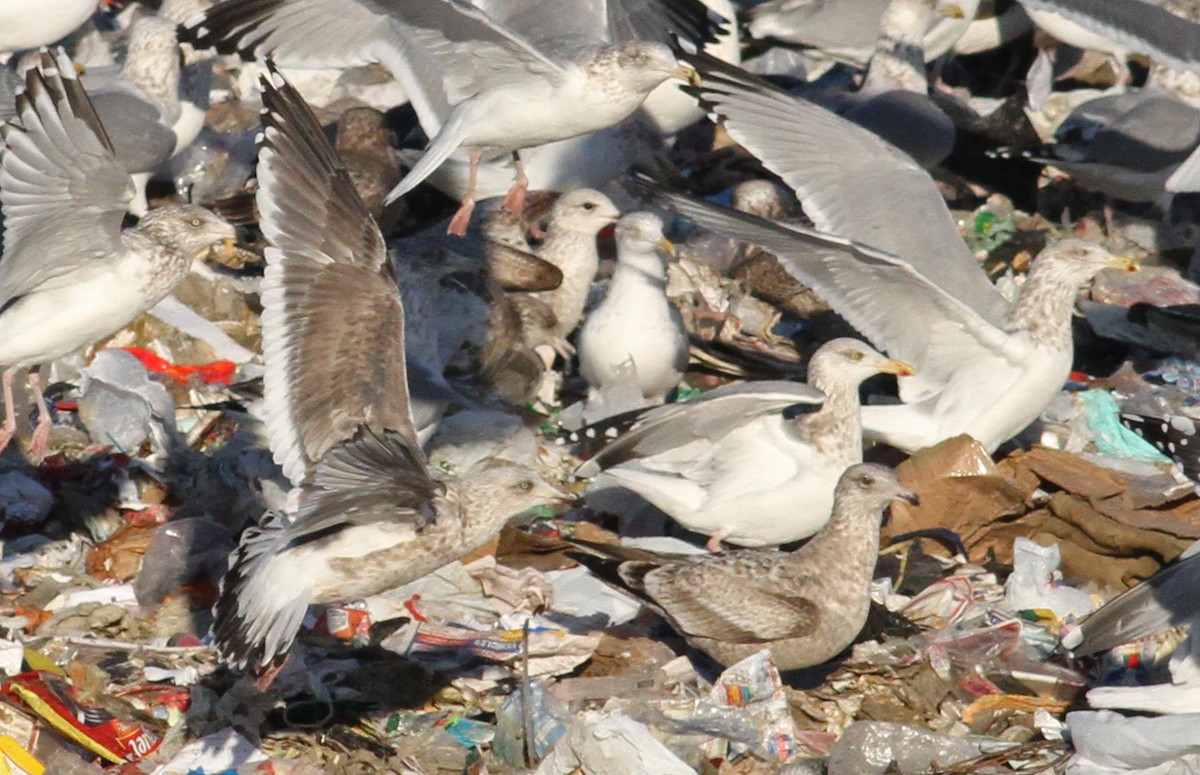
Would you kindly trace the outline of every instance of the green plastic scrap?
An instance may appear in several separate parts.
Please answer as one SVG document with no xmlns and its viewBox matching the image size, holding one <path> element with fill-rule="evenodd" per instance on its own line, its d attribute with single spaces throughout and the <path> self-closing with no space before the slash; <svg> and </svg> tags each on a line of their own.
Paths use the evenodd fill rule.
<svg viewBox="0 0 1200 775">
<path fill-rule="evenodd" d="M 1172 463 L 1170 459 L 1137 434 L 1121 424 L 1119 420 L 1119 408 L 1109 391 L 1094 389 L 1083 392 L 1082 396 L 1089 427 L 1094 432 L 1096 444 L 1102 452 L 1152 463 Z"/>
</svg>

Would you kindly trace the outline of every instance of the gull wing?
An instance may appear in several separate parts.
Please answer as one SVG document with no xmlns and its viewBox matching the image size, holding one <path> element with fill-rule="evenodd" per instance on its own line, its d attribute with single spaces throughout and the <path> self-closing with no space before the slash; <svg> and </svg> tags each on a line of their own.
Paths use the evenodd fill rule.
<svg viewBox="0 0 1200 775">
<path fill-rule="evenodd" d="M 4 254 L 0 264 L 0 307 L 38 288 L 45 288 L 84 263 L 107 260 L 124 251 L 121 235 L 121 223 L 134 189 L 130 178 L 115 157 L 113 147 L 81 84 L 70 59 L 60 49 L 56 54 L 42 53 L 38 66 L 27 71 L 25 91 L 16 100 L 18 122 L 0 126 L 5 147 L 0 162 L 0 200 L 4 215 Z"/>
<path fill-rule="evenodd" d="M 985 351 L 1008 361 L 1018 362 L 1026 353 L 1011 343 L 1008 334 L 897 257 L 847 239 L 796 226 L 786 226 L 660 189 L 635 180 L 631 187 L 652 194 L 699 225 L 755 245 L 776 255 L 782 266 L 799 281 L 811 287 L 878 348 L 915 365 L 916 376 L 902 378 L 915 386 L 944 384 L 963 363 Z"/>
<path fill-rule="evenodd" d="M 256 199 L 263 231 L 269 242 L 263 295 L 264 409 L 272 452 L 292 482 L 299 485 L 332 449 L 359 436 L 364 424 L 388 432 L 385 437 L 404 444 L 412 475 L 428 479 L 412 416 L 406 376 L 403 311 L 398 287 L 379 229 L 356 192 L 348 174 L 298 93 L 274 71 L 264 81 L 264 115 L 258 167 L 259 189 Z"/>
<path fill-rule="evenodd" d="M 701 82 L 693 91 L 709 111 L 719 116 L 730 135 L 794 189 L 817 229 L 893 254 L 907 263 L 917 272 L 996 326 L 1003 326 L 1009 306 L 981 270 L 958 231 L 944 201 L 927 172 L 911 158 L 876 135 L 820 107 L 783 92 L 739 68 L 706 55 L 681 55 L 701 73 Z"/>
<path fill-rule="evenodd" d="M 1200 26 L 1153 4 L 1139 0 L 1122 0 L 1116 3 L 1109 0 L 1020 0 L 1021 4 L 1035 11 L 1043 11 L 1056 14 L 1084 28 L 1137 52 L 1146 54 L 1158 62 L 1176 69 L 1193 70 L 1200 68 Z"/>
<path fill-rule="evenodd" d="M 179 27 L 180 40 L 202 49 L 212 48 L 224 54 L 238 54 L 247 59 L 263 59 L 269 57 L 280 66 L 301 68 L 354 67 L 378 62 L 386 66 L 403 86 L 419 117 L 423 130 L 432 137 L 450 111 L 438 63 L 423 54 L 414 55 L 414 45 L 392 14 L 392 4 L 370 4 L 354 0 L 224 0 Z"/>
<path fill-rule="evenodd" d="M 801 405 L 817 407 L 824 401 L 824 394 L 808 385 L 784 381 L 759 381 L 725 386 L 709 391 L 690 401 L 656 407 L 623 417 L 626 421 L 635 417 L 629 427 L 578 469 L 577 475 L 590 478 L 603 470 L 635 458 L 644 458 L 697 442 L 716 441 L 758 417 Z"/>
</svg>

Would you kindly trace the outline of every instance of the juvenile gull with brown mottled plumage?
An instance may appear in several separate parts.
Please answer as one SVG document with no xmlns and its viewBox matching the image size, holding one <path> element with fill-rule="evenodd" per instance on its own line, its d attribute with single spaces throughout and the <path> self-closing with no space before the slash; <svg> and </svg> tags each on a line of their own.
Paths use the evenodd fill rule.
<svg viewBox="0 0 1200 775">
<path fill-rule="evenodd" d="M 532 507 L 560 502 L 568 497 L 526 468 L 498 462 L 455 479 L 437 480 L 431 475 L 412 420 L 405 361 L 403 305 L 382 236 L 303 99 L 275 73 L 264 80 L 264 127 L 260 150 L 258 203 L 264 234 L 270 242 L 263 295 L 264 411 L 272 454 L 294 485 L 287 516 L 269 515 L 259 527 L 248 530 L 234 554 L 217 603 L 213 632 L 218 649 L 230 664 L 253 669 L 268 683 L 290 648 L 308 605 L 352 600 L 401 585 L 463 555 L 490 539 L 509 516 Z"/>
<path fill-rule="evenodd" d="M 740 550 L 721 555 L 673 555 L 567 539 L 582 550 L 569 555 L 594 571 L 607 582 L 632 593 L 665 618 L 689 643 L 728 666 L 767 648 L 779 670 L 799 669 L 828 661 L 852 643 L 866 621 L 870 600 L 869 589 L 877 559 L 882 512 L 892 500 L 918 501 L 915 495 L 902 487 L 888 468 L 870 463 L 849 467 L 838 479 L 829 523 L 803 547 L 790 553 L 767 550 Z"/>
</svg>

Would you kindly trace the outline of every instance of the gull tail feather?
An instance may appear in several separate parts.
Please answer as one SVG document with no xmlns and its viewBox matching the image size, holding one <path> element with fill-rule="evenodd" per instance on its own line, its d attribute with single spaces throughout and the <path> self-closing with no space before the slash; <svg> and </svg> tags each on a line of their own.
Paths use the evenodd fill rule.
<svg viewBox="0 0 1200 775">
<path fill-rule="evenodd" d="M 282 661 L 290 648 L 312 598 L 312 590 L 307 584 L 299 583 L 295 560 L 284 551 L 288 541 L 281 516 L 269 513 L 260 525 L 246 530 L 238 547 L 231 556 L 230 566 L 223 580 L 216 605 L 213 632 L 215 644 L 223 659 L 234 667 L 261 672 Z"/>
<path fill-rule="evenodd" d="M 431 141 L 425 152 L 404 178 L 390 191 L 385 200 L 385 204 L 390 204 L 416 187 L 434 172 L 462 145 L 465 138 L 466 123 L 460 110 L 456 108 Z"/>
</svg>

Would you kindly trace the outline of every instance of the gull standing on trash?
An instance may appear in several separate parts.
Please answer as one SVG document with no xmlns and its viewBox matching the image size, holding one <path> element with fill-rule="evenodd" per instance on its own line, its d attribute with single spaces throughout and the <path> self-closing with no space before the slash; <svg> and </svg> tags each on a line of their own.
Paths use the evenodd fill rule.
<svg viewBox="0 0 1200 775">
<path fill-rule="evenodd" d="M 489 3 L 482 7 L 463 0 L 410 0 L 389 5 L 376 0 L 227 0 L 185 26 L 185 39 L 199 46 L 271 55 L 281 63 L 360 64 L 381 61 L 405 87 L 430 142 L 423 156 L 389 195 L 389 203 L 410 191 L 441 166 L 460 147 L 470 151 L 470 178 L 461 206 L 450 224 L 450 234 L 464 234 L 475 200 L 475 175 L 485 154 L 502 154 L 569 138 L 614 125 L 634 113 L 653 89 L 672 77 L 687 79 L 691 71 L 678 63 L 664 39 L 673 30 L 701 42 L 714 30 L 707 8 L 698 0 L 664 0 L 557 5 L 552 9 L 522 0 Z M 527 183 L 519 164 L 505 205 L 515 212 L 522 210 Z"/>
<path fill-rule="evenodd" d="M 596 241 L 597 235 L 604 227 L 616 222 L 620 214 L 609 198 L 596 190 L 580 189 L 565 194 L 556 201 L 551 210 L 545 232 L 545 239 L 536 255 L 561 269 L 563 277 L 559 287 L 530 295 L 548 304 L 555 317 L 557 334 L 564 339 L 572 333 L 582 319 L 589 289 L 599 267 L 599 255 Z"/>
<path fill-rule="evenodd" d="M 589 384 L 589 403 L 601 397 L 606 391 L 628 381 L 635 385 L 649 404 L 661 404 L 680 381 L 688 363 L 688 341 L 680 314 L 666 297 L 666 271 L 658 250 L 671 251 L 674 247 L 663 237 L 663 221 L 656 215 L 640 212 L 623 216 L 616 225 L 617 264 L 604 301 L 590 313 L 580 332 L 578 352 L 581 372 Z"/>
<path fill-rule="evenodd" d="M 1061 389 L 1069 373 L 1073 350 L 1070 320 L 1079 286 L 1105 268 L 1136 269 L 1136 263 L 1083 240 L 1069 239 L 1048 246 L 1034 261 L 1017 303 L 1011 305 L 990 282 L 961 237 L 945 203 L 929 175 L 909 157 L 879 137 L 813 104 L 798 100 L 743 71 L 708 58 L 692 59 L 703 74 L 697 92 L 733 138 L 791 186 L 819 231 L 774 223 L 640 184 L 701 225 L 755 245 L 776 255 L 788 272 L 812 289 L 877 347 L 914 365 L 916 375 L 899 380 L 901 405 L 863 407 L 862 422 L 867 436 L 910 452 L 966 432 L 991 451 L 1026 428 Z"/>
<path fill-rule="evenodd" d="M 865 625 L 870 603 L 870 586 L 877 560 L 882 512 L 891 501 L 919 502 L 915 494 L 901 486 L 890 469 L 876 464 L 857 464 L 846 469 L 837 481 L 830 520 L 806 545 L 790 553 L 767 550 L 740 550 L 721 555 L 675 555 L 567 539 L 581 550 L 568 555 L 593 570 L 602 580 L 631 593 L 660 615 L 691 644 L 727 667 L 766 648 L 781 671 L 813 666 L 832 659 L 853 642 Z"/>
<path fill-rule="evenodd" d="M 593 477 L 585 497 L 615 487 L 633 491 L 690 530 L 711 536 L 708 549 L 719 552 L 723 541 L 753 547 L 783 544 L 813 535 L 828 521 L 836 482 L 847 466 L 863 461 L 858 388 L 863 381 L 878 374 L 911 375 L 909 364 L 884 357 L 860 341 L 842 338 L 823 344 L 809 360 L 808 387 L 785 382 L 748 383 L 718 388 L 688 402 L 653 408 L 577 470 L 578 476 Z M 819 406 L 788 420 L 782 414 L 785 409 L 802 405 Z"/>
<path fill-rule="evenodd" d="M 134 193 L 132 182 L 116 157 L 114 148 L 77 77 L 72 61 L 60 51 L 54 55 L 42 53 L 38 65 L 26 74 L 26 90 L 17 100 L 18 120 L 0 127 L 5 145 L 0 166 L 0 199 L 5 219 L 4 252 L 0 262 L 0 359 L 6 415 L 0 438 L 0 451 L 12 440 L 16 425 L 12 383 L 18 370 L 58 358 L 112 334 L 163 299 L 187 275 L 193 261 L 215 244 L 236 238 L 234 228 L 202 207 L 172 204 L 150 211 L 134 229 L 120 229 L 126 208 Z M 33 456 L 44 454 L 52 421 L 41 397 L 40 381 L 35 370 L 29 378 L 39 404 L 39 419 L 33 437 Z"/>
<path fill-rule="evenodd" d="M 217 602 L 213 632 L 218 651 L 231 664 L 258 672 L 264 688 L 282 665 L 309 605 L 353 600 L 393 588 L 437 569 L 488 541 L 510 516 L 530 508 L 562 502 L 570 497 L 525 467 L 495 462 L 444 482 L 433 479 L 413 425 L 406 375 L 403 307 L 383 238 L 312 113 L 298 93 L 273 70 L 263 81 L 264 119 L 259 158 L 257 200 L 264 234 L 270 243 L 263 293 L 264 411 L 272 454 L 294 486 L 287 515 L 269 514 L 260 526 L 247 530 L 234 553 Z"/>
</svg>

